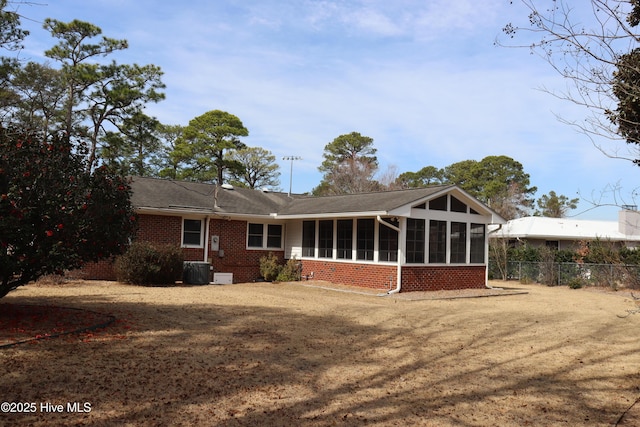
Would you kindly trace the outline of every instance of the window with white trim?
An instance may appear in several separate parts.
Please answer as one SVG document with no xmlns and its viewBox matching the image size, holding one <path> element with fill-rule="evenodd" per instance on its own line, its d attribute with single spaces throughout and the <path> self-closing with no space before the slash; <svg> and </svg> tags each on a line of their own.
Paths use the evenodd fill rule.
<svg viewBox="0 0 640 427">
<path fill-rule="evenodd" d="M 406 243 L 406 263 L 424 263 L 425 253 L 425 219 L 417 219 L 409 218 L 407 220 Z"/>
<path fill-rule="evenodd" d="M 247 247 L 255 249 L 282 249 L 282 225 L 276 224 L 248 223 L 247 234 Z"/>
<path fill-rule="evenodd" d="M 485 263 L 485 225 L 472 223 L 470 227 L 470 263 Z"/>
<path fill-rule="evenodd" d="M 375 220 L 367 218 L 368 219 L 357 219 L 357 260 L 366 260 L 370 261 L 374 259 L 374 249 L 375 227 Z"/>
<path fill-rule="evenodd" d="M 431 220 L 429 224 L 429 256 L 428 263 L 446 263 L 446 252 L 447 246 L 446 233 L 447 225 L 446 221 Z"/>
<path fill-rule="evenodd" d="M 379 229 L 379 261 L 393 262 L 397 261 L 398 249 L 398 232 L 394 229 L 383 224 L 380 224 Z M 382 222 L 387 222 L 395 227 L 399 227 L 399 221 L 391 219 L 387 219 Z M 423 240 L 422 238 L 424 248 L 424 237 Z"/>
<path fill-rule="evenodd" d="M 336 247 L 337 251 L 337 259 L 352 259 L 353 241 L 353 220 L 348 219 L 346 220 L 337 220 L 337 243 Z"/>
<path fill-rule="evenodd" d="M 451 222 L 450 243 L 451 252 L 450 255 L 450 263 L 466 263 L 466 232 L 467 224 L 460 222 Z"/>
<path fill-rule="evenodd" d="M 320 220 L 318 228 L 318 257 L 323 258 L 333 258 L 333 220 Z"/>
<path fill-rule="evenodd" d="M 203 220 L 199 219 L 191 219 L 183 218 L 182 243 L 182 247 L 203 247 Z"/>
<path fill-rule="evenodd" d="M 313 219 L 312 221 L 306 220 L 308 221 L 303 221 L 302 244 L 302 256 L 309 257 L 315 257 L 315 243 L 316 223 Z"/>
</svg>

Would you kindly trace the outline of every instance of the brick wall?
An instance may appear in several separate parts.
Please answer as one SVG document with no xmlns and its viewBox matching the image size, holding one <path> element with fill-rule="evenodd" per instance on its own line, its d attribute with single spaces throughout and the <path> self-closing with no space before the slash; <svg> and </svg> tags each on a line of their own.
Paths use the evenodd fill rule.
<svg viewBox="0 0 640 427">
<path fill-rule="evenodd" d="M 256 281 L 260 279 L 259 261 L 261 257 L 265 256 L 270 252 L 276 254 L 283 263 L 284 261 L 284 251 L 247 250 L 246 245 L 247 221 L 212 219 L 210 223 L 210 235 L 217 235 L 220 237 L 219 244 L 219 249 L 223 251 L 224 256 L 220 257 L 220 251 L 210 251 L 209 256 L 215 272 L 220 272 L 233 273 L 233 279 L 236 283 Z"/>
<path fill-rule="evenodd" d="M 236 283 L 260 280 L 259 261 L 261 257 L 273 252 L 284 262 L 284 251 L 246 250 L 246 239 L 247 225 L 246 221 L 224 220 L 215 218 L 210 220 L 210 232 L 207 238 L 210 243 L 210 235 L 218 235 L 220 239 L 219 249 L 223 250 L 224 256 L 220 256 L 221 252 L 210 250 L 205 260 L 211 260 L 214 272 L 220 272 L 233 273 L 233 278 Z M 138 222 L 139 227 L 136 239 L 159 244 L 173 244 L 180 245 L 182 238 L 182 217 L 155 215 L 140 215 Z M 112 261 L 103 261 L 87 264 L 82 270 L 80 276 L 91 280 L 115 280 L 115 274 Z M 204 248 L 183 248 L 185 260 L 190 261 L 205 261 Z"/>
<path fill-rule="evenodd" d="M 139 215 L 138 220 L 138 226 L 137 239 L 139 240 L 152 242 L 160 244 L 180 244 L 182 239 L 182 218 L 175 216 L 149 215 Z"/>
<path fill-rule="evenodd" d="M 148 241 L 160 244 L 180 244 L 181 240 L 182 226 L 182 221 L 181 217 L 176 217 L 156 215 L 139 215 L 138 220 L 138 230 L 136 235 L 136 239 L 144 241 Z M 102 261 L 89 263 L 84 266 L 78 275 L 83 278 L 90 280 L 115 280 L 116 277 L 113 265 L 113 260 L 102 260 Z M 202 250 L 195 250 L 199 252 L 199 257 L 195 259 L 194 254 L 185 254 L 185 257 L 190 256 L 188 259 L 193 260 L 202 260 Z"/>
<path fill-rule="evenodd" d="M 383 290 L 396 289 L 396 266 L 384 265 L 349 263 L 302 259 L 303 269 L 303 276 L 314 272 L 314 279 L 330 281 L 330 282 Z M 436 267 L 428 266 L 402 266 L 402 292 L 464 289 L 485 287 L 485 266 L 440 266 Z"/>
<path fill-rule="evenodd" d="M 447 290 L 481 288 L 485 288 L 485 265 L 473 266 L 404 266 L 402 269 L 402 291 L 422 291 Z"/>
<path fill-rule="evenodd" d="M 112 260 L 104 260 L 97 262 L 86 263 L 81 270 L 71 272 L 70 276 L 90 280 L 115 280 L 115 274 Z"/>
<path fill-rule="evenodd" d="M 336 262 L 320 260 L 302 260 L 303 269 L 302 274 L 309 275 L 312 271 L 314 274 L 314 279 L 327 281 L 337 283 L 376 289 L 387 290 L 396 288 L 397 268 L 395 265 L 385 265 L 363 264 L 344 262 Z"/>
</svg>

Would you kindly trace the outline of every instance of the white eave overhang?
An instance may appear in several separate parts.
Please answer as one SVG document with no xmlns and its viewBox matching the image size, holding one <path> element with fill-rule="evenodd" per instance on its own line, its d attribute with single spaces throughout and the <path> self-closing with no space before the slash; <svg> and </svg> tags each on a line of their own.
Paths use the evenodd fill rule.
<svg viewBox="0 0 640 427">
<path fill-rule="evenodd" d="M 325 218 L 329 219 L 340 218 L 368 217 L 384 216 L 388 216 L 391 214 L 386 211 L 370 211 L 368 212 L 353 212 L 321 213 L 317 213 L 295 214 L 292 215 L 272 213 L 271 215 L 273 218 L 284 219 L 318 219 Z"/>
<path fill-rule="evenodd" d="M 172 215 L 176 216 L 189 215 L 214 215 L 215 213 L 213 210 L 204 208 L 190 207 L 179 207 L 174 207 L 165 208 L 151 207 L 136 207 L 135 212 L 139 214 L 164 215 Z"/>
<path fill-rule="evenodd" d="M 141 207 L 135 208 L 136 213 L 140 214 L 159 215 L 184 216 L 214 216 L 226 219 L 270 219 L 274 218 L 274 214 L 261 215 L 259 214 L 242 214 L 225 212 L 215 209 L 203 208 L 184 206 L 172 206 L 163 208 L 153 207 Z"/>
</svg>

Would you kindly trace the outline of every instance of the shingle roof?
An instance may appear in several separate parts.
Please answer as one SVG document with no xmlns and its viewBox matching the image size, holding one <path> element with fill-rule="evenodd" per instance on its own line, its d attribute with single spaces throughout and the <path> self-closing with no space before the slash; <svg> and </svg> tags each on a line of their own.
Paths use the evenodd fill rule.
<svg viewBox="0 0 640 427">
<path fill-rule="evenodd" d="M 216 186 L 212 184 L 141 177 L 135 177 L 131 183 L 132 191 L 132 204 L 137 208 L 148 208 L 164 210 L 194 210 L 213 211 L 216 197 Z M 283 193 L 275 193 L 258 191 L 244 188 L 235 188 L 231 190 L 220 188 L 217 195 L 217 212 L 233 214 L 266 215 L 276 212 L 292 200 Z"/>
<path fill-rule="evenodd" d="M 451 185 L 441 185 L 426 188 L 368 193 L 318 197 L 305 197 L 297 199 L 283 208 L 278 212 L 279 216 L 294 215 L 325 214 L 353 213 L 358 212 L 388 212 L 441 192 L 446 189 L 455 187 Z"/>
<path fill-rule="evenodd" d="M 135 208 L 150 210 L 182 212 L 189 211 L 215 212 L 225 214 L 265 216 L 275 214 L 279 217 L 350 214 L 358 213 L 381 214 L 411 205 L 456 188 L 454 185 L 441 185 L 424 188 L 370 193 L 318 197 L 306 196 L 289 197 L 286 193 L 261 191 L 242 188 L 227 189 L 219 188 L 217 194 L 217 207 L 214 207 L 216 196 L 216 185 L 212 184 L 143 177 L 134 177 L 131 186 L 133 191 L 132 202 Z"/>
</svg>

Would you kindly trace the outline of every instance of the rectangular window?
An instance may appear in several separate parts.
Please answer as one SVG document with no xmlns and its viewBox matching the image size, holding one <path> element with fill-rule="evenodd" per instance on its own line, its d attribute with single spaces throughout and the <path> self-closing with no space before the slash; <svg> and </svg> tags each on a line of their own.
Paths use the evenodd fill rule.
<svg viewBox="0 0 640 427">
<path fill-rule="evenodd" d="M 303 221 L 302 242 L 302 256 L 307 257 L 315 257 L 315 221 Z"/>
<path fill-rule="evenodd" d="M 395 230 L 380 223 L 379 232 L 379 261 L 387 261 L 392 262 L 397 261 L 398 247 L 398 232 Z M 397 227 L 399 223 L 397 220 L 386 220 L 383 222 L 388 222 Z"/>
<path fill-rule="evenodd" d="M 442 221 L 430 220 L 429 237 L 429 263 L 446 263 L 446 221 Z"/>
<path fill-rule="evenodd" d="M 247 238 L 247 246 L 250 248 L 275 248 L 280 249 L 282 246 L 282 239 L 283 227 L 279 224 L 270 224 L 248 223 Z M 266 237 L 265 234 L 265 228 L 266 230 Z"/>
<path fill-rule="evenodd" d="M 247 246 L 254 248 L 263 248 L 263 224 L 248 223 L 248 237 Z"/>
<path fill-rule="evenodd" d="M 337 259 L 352 259 L 353 239 L 353 220 L 350 219 L 346 220 L 337 220 Z"/>
<path fill-rule="evenodd" d="M 424 263 L 425 255 L 425 220 L 421 219 L 412 219 L 410 217 L 407 221 L 406 254 L 407 263 Z"/>
<path fill-rule="evenodd" d="M 319 252 L 318 256 L 322 258 L 333 258 L 333 220 L 323 220 L 319 222 L 319 229 L 318 234 L 319 240 L 318 244 L 319 248 Z"/>
<path fill-rule="evenodd" d="M 267 248 L 282 248 L 282 225 L 278 224 L 267 224 Z"/>
<path fill-rule="evenodd" d="M 447 209 L 447 195 L 443 195 L 443 196 L 437 198 L 430 201 L 429 204 L 429 209 L 432 210 L 446 211 Z"/>
<path fill-rule="evenodd" d="M 374 219 L 357 219 L 357 260 L 368 260 L 370 261 L 374 259 L 374 249 L 375 227 L 375 223 Z"/>
<path fill-rule="evenodd" d="M 182 242 L 183 246 L 193 246 L 202 247 L 202 231 L 203 229 L 202 224 L 203 220 L 183 219 L 183 237 Z"/>
<path fill-rule="evenodd" d="M 450 263 L 466 263 L 466 231 L 467 223 L 453 222 L 451 224 L 451 231 L 450 240 L 451 248 Z"/>
<path fill-rule="evenodd" d="M 485 263 L 485 224 L 473 224 L 472 222 L 470 230 L 470 263 Z"/>
</svg>

